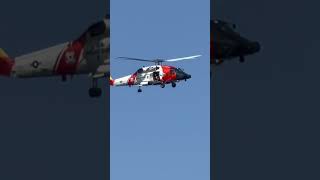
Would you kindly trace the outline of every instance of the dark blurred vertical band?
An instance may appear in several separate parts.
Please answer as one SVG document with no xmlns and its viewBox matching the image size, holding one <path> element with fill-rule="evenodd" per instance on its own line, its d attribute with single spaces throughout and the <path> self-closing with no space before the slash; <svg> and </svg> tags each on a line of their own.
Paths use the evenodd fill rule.
<svg viewBox="0 0 320 180">
<path fill-rule="evenodd" d="M 110 90 L 109 79 L 105 80 L 107 81 L 106 94 L 107 92 L 106 99 L 106 104 L 105 111 L 107 112 L 106 114 L 105 123 L 104 128 L 105 126 L 105 133 L 104 137 L 105 141 L 104 140 L 105 146 L 105 164 L 105 170 L 104 179 L 109 180 L 110 180 Z M 109 42 L 108 55 L 107 59 L 109 60 L 108 63 L 108 72 L 109 72 L 108 76 L 110 76 L 110 51 L 111 47 L 110 42 L 110 33 L 111 25 L 110 28 L 108 32 L 109 33 L 108 38 L 109 36 Z M 106 0 L 107 5 L 106 10 L 107 11 L 106 13 L 107 19 L 108 17 L 111 22 L 110 9 L 110 0 Z"/>
<path fill-rule="evenodd" d="M 214 53 L 213 55 L 214 51 L 213 42 L 216 37 L 214 35 L 212 29 L 213 24 L 211 22 L 214 18 L 215 8 L 214 10 L 216 0 L 210 0 L 210 23 L 210 36 L 210 77 L 210 109 L 210 153 L 210 174 L 211 180 L 217 180 L 222 178 L 220 177 L 219 179 L 219 174 L 221 166 L 219 166 L 219 162 L 223 162 L 218 160 L 221 158 L 221 151 L 219 151 L 219 141 L 221 146 L 221 137 L 219 137 L 219 130 L 221 130 L 221 122 L 219 125 L 216 116 L 217 116 L 216 107 L 217 105 L 215 89 L 216 89 L 215 78 Z"/>
</svg>

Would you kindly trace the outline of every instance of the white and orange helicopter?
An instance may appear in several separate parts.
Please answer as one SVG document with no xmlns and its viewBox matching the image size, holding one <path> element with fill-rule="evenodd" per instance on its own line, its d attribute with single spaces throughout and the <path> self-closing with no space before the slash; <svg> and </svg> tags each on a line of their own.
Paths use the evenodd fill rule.
<svg viewBox="0 0 320 180">
<path fill-rule="evenodd" d="M 101 97 L 102 91 L 98 86 L 98 79 L 103 78 L 107 79 L 109 75 L 109 66 L 110 62 L 109 58 L 110 54 L 110 16 L 106 15 L 104 19 L 92 25 L 80 36 L 74 40 L 51 47 L 14 58 L 9 57 L 4 50 L 0 49 L 0 76 L 22 78 L 50 77 L 51 76 L 61 76 L 63 81 L 67 81 L 67 76 L 73 77 L 74 75 L 87 74 L 92 80 L 92 86 L 89 90 L 90 97 Z"/>
<path fill-rule="evenodd" d="M 150 62 L 155 63 L 155 65 L 143 67 L 138 69 L 135 73 L 117 79 L 113 79 L 110 75 L 110 86 L 138 86 L 138 93 L 142 92 L 141 86 L 160 85 L 161 88 L 164 88 L 166 84 L 171 84 L 173 88 L 176 87 L 176 83 L 183 80 L 186 81 L 191 78 L 191 75 L 187 74 L 183 69 L 172 66 L 167 65 L 163 65 L 164 62 L 174 62 L 178 61 L 194 59 L 202 55 L 195 55 L 186 57 L 170 59 L 158 59 L 152 60 L 135 58 L 125 57 L 118 57 L 117 59 L 131 60 L 135 61 Z"/>
</svg>

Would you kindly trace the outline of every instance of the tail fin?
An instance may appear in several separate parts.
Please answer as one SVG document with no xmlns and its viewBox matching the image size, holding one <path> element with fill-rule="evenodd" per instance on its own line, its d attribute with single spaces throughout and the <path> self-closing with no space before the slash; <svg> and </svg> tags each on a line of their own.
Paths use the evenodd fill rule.
<svg viewBox="0 0 320 180">
<path fill-rule="evenodd" d="M 112 87 L 114 85 L 114 81 L 110 75 L 110 79 L 109 82 Z"/>
<path fill-rule="evenodd" d="M 6 52 L 2 49 L 0 47 L 0 75 L 3 76 L 9 76 L 11 75 L 11 71 L 13 67 L 14 63 L 14 61 L 10 59 Z"/>
<path fill-rule="evenodd" d="M 6 52 L 2 49 L 0 47 L 0 56 L 1 60 L 3 58 L 9 58 L 9 57 Z"/>
</svg>

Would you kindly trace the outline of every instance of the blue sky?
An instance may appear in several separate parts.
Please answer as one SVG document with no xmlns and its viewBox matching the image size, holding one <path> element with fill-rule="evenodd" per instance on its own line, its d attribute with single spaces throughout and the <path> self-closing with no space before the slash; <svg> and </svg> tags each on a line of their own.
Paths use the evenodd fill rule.
<svg viewBox="0 0 320 180">
<path fill-rule="evenodd" d="M 171 58 L 201 54 L 201 58 L 195 60 L 171 63 L 170 65 L 184 68 L 186 72 L 192 75 L 192 79 L 185 82 L 178 83 L 174 90 L 170 85 L 163 89 L 159 87 L 144 87 L 142 93 L 138 95 L 136 87 L 111 87 L 111 100 L 111 180 L 131 179 L 148 180 L 178 179 L 191 180 L 202 180 L 209 179 L 210 175 L 209 167 L 210 161 L 210 137 L 210 117 L 209 50 L 209 25 L 210 11 L 209 0 L 194 1 L 170 0 L 155 1 L 145 0 L 132 1 L 126 0 L 111 1 L 111 77 L 116 78 L 133 73 L 140 67 L 147 64 L 117 60 L 113 58 L 120 56 L 125 56 L 141 58 Z"/>
</svg>

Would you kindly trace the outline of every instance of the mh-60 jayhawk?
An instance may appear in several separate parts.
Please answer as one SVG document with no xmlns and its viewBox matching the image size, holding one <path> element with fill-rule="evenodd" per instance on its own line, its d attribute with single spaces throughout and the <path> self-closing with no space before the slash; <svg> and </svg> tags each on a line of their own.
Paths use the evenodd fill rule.
<svg viewBox="0 0 320 180">
<path fill-rule="evenodd" d="M 164 62 L 172 62 L 191 59 L 197 58 L 202 55 L 194 55 L 196 56 L 181 57 L 183 58 L 167 59 L 168 60 L 160 59 L 150 60 L 134 58 L 124 57 L 119 57 L 119 59 L 131 60 L 147 62 L 152 62 L 156 65 L 139 68 L 135 73 L 113 80 L 110 76 L 110 86 L 138 86 L 138 92 L 142 92 L 141 86 L 159 85 L 162 88 L 164 88 L 166 84 L 170 84 L 174 87 L 176 87 L 176 83 L 183 80 L 185 81 L 191 78 L 191 75 L 187 74 L 183 69 L 172 66 L 167 65 L 163 65 Z"/>
</svg>

